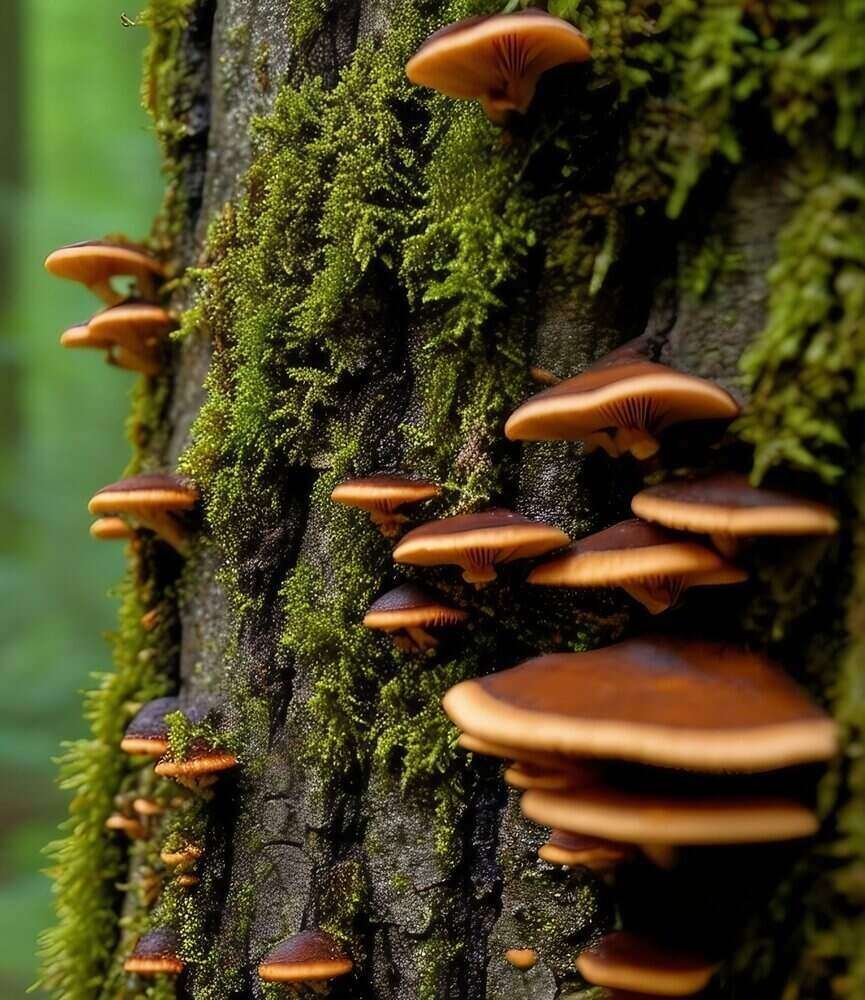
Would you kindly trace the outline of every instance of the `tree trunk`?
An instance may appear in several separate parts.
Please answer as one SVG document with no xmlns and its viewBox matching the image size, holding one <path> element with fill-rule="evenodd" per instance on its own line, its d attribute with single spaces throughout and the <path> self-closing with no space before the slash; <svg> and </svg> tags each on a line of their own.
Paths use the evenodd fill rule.
<svg viewBox="0 0 865 1000">
<path fill-rule="evenodd" d="M 170 300 L 184 319 L 167 374 L 141 389 L 134 419 L 135 467 L 183 469 L 203 490 L 203 524 L 185 566 L 145 541 L 134 549 L 131 608 L 162 607 L 158 633 L 122 632 L 119 660 L 149 650 L 162 686 L 214 701 L 241 766 L 169 816 L 152 842 L 132 848 L 123 926 L 103 996 L 137 996 L 142 986 L 117 970 L 134 937 L 151 922 L 179 928 L 187 964 L 179 992 L 197 998 L 264 996 L 256 965 L 278 940 L 305 927 L 325 927 L 350 949 L 357 968 L 331 995 L 367 999 L 594 998 L 574 968 L 580 948 L 620 920 L 679 927 L 684 938 L 708 920 L 726 959 L 709 995 L 812 1000 L 861 994 L 845 940 L 863 932 L 833 888 L 825 847 L 839 837 L 858 862 L 843 761 L 822 784 L 827 823 L 819 844 L 773 852 L 704 853 L 670 873 L 641 871 L 613 883 L 537 860 L 545 832 L 523 819 L 495 764 L 457 749 L 438 701 L 452 683 L 554 649 L 586 649 L 644 631 L 695 634 L 766 648 L 852 728 L 858 701 L 842 670 L 843 610 L 855 563 L 849 542 L 857 435 L 853 386 L 861 359 L 846 360 L 857 300 L 833 276 L 864 282 L 862 250 L 803 246 L 803 284 L 816 281 L 829 300 L 825 321 L 800 320 L 782 268 L 811 206 L 848 176 L 852 186 L 825 223 L 861 220 L 865 198 L 853 178 L 864 151 L 842 137 L 849 73 L 826 74 L 814 103 L 790 69 L 793 52 L 856 34 L 863 17 L 837 3 L 779 15 L 760 3 L 672 4 L 663 14 L 642 3 L 553 4 L 593 40 L 593 64 L 549 73 L 528 116 L 505 134 L 487 124 L 477 106 L 419 92 L 404 81 L 400 67 L 429 31 L 476 8 L 373 1 L 292 8 L 281 0 L 153 0 L 144 18 L 153 31 L 146 92 L 165 151 L 170 194 L 153 239 L 175 268 Z M 394 568 L 390 548 L 364 514 L 331 504 L 330 489 L 346 476 L 402 471 L 432 478 L 446 487 L 431 517 L 499 504 L 555 524 L 576 538 L 627 517 L 632 494 L 674 470 L 753 468 L 752 446 L 775 480 L 842 505 L 845 543 L 762 548 L 746 588 L 706 588 L 657 621 L 619 592 L 554 592 L 528 587 L 519 562 L 482 591 L 463 586 L 457 571 Z M 658 459 L 645 463 L 585 454 L 577 443 L 506 443 L 505 417 L 533 391 L 532 366 L 567 378 L 621 343 L 644 333 L 657 360 L 721 383 L 751 408 L 723 441 L 689 430 L 670 434 Z M 471 627 L 427 658 L 400 654 L 359 624 L 373 598 L 403 579 L 431 582 L 472 615 Z M 186 828 L 205 839 L 200 885 L 184 891 L 169 881 L 154 909 L 141 899 L 141 871 L 160 868 L 153 846 Z M 526 973 L 503 957 L 512 947 L 536 949 L 540 960 Z M 797 395 L 788 413 L 765 403 L 769 384 Z M 840 428 L 849 450 L 804 419 L 814 412 Z M 124 790 L 154 784 L 134 769 L 122 778 Z M 800 54 L 802 80 L 817 70 Z M 806 357 L 819 337 L 824 360 Z M 834 382 L 811 391 L 827 370 Z"/>
</svg>

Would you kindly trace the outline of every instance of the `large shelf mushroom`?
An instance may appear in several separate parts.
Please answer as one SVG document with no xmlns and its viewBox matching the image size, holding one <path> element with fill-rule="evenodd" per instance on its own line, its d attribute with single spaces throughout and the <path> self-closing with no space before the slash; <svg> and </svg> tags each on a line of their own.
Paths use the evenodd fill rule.
<svg viewBox="0 0 865 1000">
<path fill-rule="evenodd" d="M 584 36 L 571 24 L 542 10 L 529 9 L 519 12 L 470 17 L 440 29 L 427 39 L 406 66 L 406 74 L 412 83 L 428 87 L 454 98 L 478 100 L 491 121 L 502 125 L 512 112 L 525 113 L 532 102 L 540 75 L 561 64 L 582 62 L 590 59 L 590 46 Z"/>
<path fill-rule="evenodd" d="M 442 490 L 436 483 L 400 475 L 378 474 L 370 477 L 347 480 L 337 485 L 331 493 L 331 498 L 334 502 L 368 511 L 371 519 L 385 537 L 394 537 L 408 518 L 399 511 L 401 507 L 417 504 L 438 496 Z"/>
<path fill-rule="evenodd" d="M 90 499 L 89 510 L 93 515 L 123 515 L 151 530 L 182 554 L 186 551 L 188 541 L 186 529 L 177 516 L 192 509 L 199 500 L 198 491 L 176 475 L 165 473 L 146 473 L 127 478 L 102 488 Z"/>
<path fill-rule="evenodd" d="M 266 982 L 289 983 L 320 983 L 346 975 L 352 971 L 354 963 L 332 936 L 323 931 L 310 929 L 293 935 L 280 942 L 262 961 L 258 969 L 260 978 Z"/>
<path fill-rule="evenodd" d="M 480 587 L 496 578 L 496 564 L 541 555 L 568 544 L 569 536 L 553 525 L 531 520 L 503 507 L 473 514 L 459 515 L 427 523 L 407 533 L 394 550 L 393 557 L 396 562 L 426 566 L 454 564 L 463 568 L 463 579 Z"/>
<path fill-rule="evenodd" d="M 686 536 L 677 535 L 638 519 L 630 519 L 574 543 L 563 553 L 535 567 L 528 576 L 528 583 L 563 587 L 621 587 L 655 615 L 676 604 L 683 591 L 691 587 L 739 583 L 747 578 L 747 573 L 722 558 L 713 550 Z"/>
<path fill-rule="evenodd" d="M 157 283 L 164 278 L 164 269 L 161 263 L 142 247 L 102 240 L 81 242 L 65 245 L 52 252 L 45 261 L 46 270 L 55 276 L 81 283 L 109 305 L 115 305 L 128 297 L 111 286 L 114 279 L 125 277 L 135 279 L 137 294 L 142 298 L 151 299 L 155 297 Z"/>
<path fill-rule="evenodd" d="M 615 990 L 633 991 L 642 996 L 651 995 L 662 997 L 687 997 L 705 988 L 717 968 L 717 963 L 699 955 L 673 948 L 625 931 L 617 931 L 606 935 L 597 942 L 582 951 L 576 962 L 578 970 L 589 983 Z"/>
<path fill-rule="evenodd" d="M 363 625 L 371 629 L 384 631 L 391 634 L 397 647 L 405 651 L 424 651 L 432 649 L 438 644 L 438 639 L 429 630 L 463 624 L 469 617 L 468 613 L 453 607 L 428 591 L 413 584 L 405 584 L 387 592 L 374 602 L 363 619 Z"/>
<path fill-rule="evenodd" d="M 629 452 L 639 459 L 650 458 L 659 448 L 658 435 L 672 425 L 684 422 L 711 420 L 730 420 L 739 415 L 740 407 L 730 394 L 714 383 L 647 360 L 626 345 L 576 376 L 540 392 L 521 405 L 505 424 L 505 435 L 512 440 L 582 440 L 588 452 L 601 448 L 614 458 Z"/>
<path fill-rule="evenodd" d="M 790 536 L 831 535 L 838 531 L 838 518 L 834 511 L 825 505 L 784 492 L 752 486 L 745 475 L 728 472 L 700 478 L 675 480 L 645 489 L 634 497 L 631 505 L 634 513 L 644 519 L 670 528 L 709 535 L 719 551 L 725 554 L 734 554 L 741 539 L 763 536 Z"/>
</svg>

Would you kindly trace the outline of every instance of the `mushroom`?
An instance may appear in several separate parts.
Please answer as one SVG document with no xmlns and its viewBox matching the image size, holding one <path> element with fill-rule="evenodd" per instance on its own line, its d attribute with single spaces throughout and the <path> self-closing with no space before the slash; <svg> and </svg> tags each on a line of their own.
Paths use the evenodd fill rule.
<svg viewBox="0 0 865 1000">
<path fill-rule="evenodd" d="M 583 950 L 576 960 L 577 969 L 589 983 L 607 988 L 652 993 L 666 997 L 685 997 L 700 991 L 707 985 L 718 965 L 701 956 L 674 949 L 626 931 L 616 931 L 606 935 L 594 944 Z"/>
<path fill-rule="evenodd" d="M 695 640 L 647 636 L 587 652 L 549 654 L 528 660 L 514 668 L 463 682 L 450 689 L 442 700 L 446 712 L 461 729 L 483 739 L 533 751 L 581 757 L 593 756 L 708 772 L 758 772 L 829 759 L 837 751 L 837 725 L 777 666 L 763 655 L 727 645 Z"/>
<path fill-rule="evenodd" d="M 538 960 L 538 953 L 534 949 L 528 948 L 511 948 L 506 950 L 504 956 L 506 961 L 517 969 L 524 970 L 530 969 L 536 965 Z"/>
<path fill-rule="evenodd" d="M 822 504 L 779 491 L 752 486 L 745 475 L 727 472 L 697 479 L 675 480 L 645 489 L 632 499 L 632 511 L 640 517 L 670 528 L 708 534 L 719 551 L 726 555 L 733 554 L 742 537 L 770 536 L 830 535 L 838 531 L 838 517 L 832 509 Z"/>
<path fill-rule="evenodd" d="M 193 874 L 185 873 L 177 876 L 176 881 L 179 886 L 183 888 L 191 888 L 200 883 L 199 877 Z"/>
<path fill-rule="evenodd" d="M 431 482 L 398 475 L 378 474 L 370 477 L 343 481 L 332 490 L 331 499 L 336 502 L 368 511 L 373 522 L 385 537 L 394 537 L 408 518 L 397 511 L 403 506 L 416 504 L 439 495 L 441 491 L 439 486 Z"/>
<path fill-rule="evenodd" d="M 595 779 L 596 775 L 591 767 L 580 768 L 576 762 L 567 768 L 556 769 L 542 768 L 536 765 L 520 761 L 516 761 L 504 770 L 504 780 L 509 786 L 522 790 L 534 788 L 553 790 L 560 790 L 578 786 Z"/>
<path fill-rule="evenodd" d="M 133 801 L 133 809 L 138 815 L 149 819 L 163 814 L 165 810 L 159 803 L 151 799 L 139 797 Z"/>
<path fill-rule="evenodd" d="M 52 252 L 45 261 L 45 267 L 51 275 L 82 283 L 109 305 L 121 302 L 126 297 L 112 287 L 111 280 L 120 277 L 130 277 L 136 280 L 139 295 L 143 298 L 151 298 L 155 296 L 156 283 L 165 276 L 162 264 L 141 247 L 107 241 L 90 241 L 65 245 Z"/>
<path fill-rule="evenodd" d="M 534 568 L 528 576 L 529 584 L 575 587 L 600 587 L 619 586 L 655 615 L 675 605 L 683 591 L 693 586 L 739 583 L 748 577 L 744 571 L 728 563 L 712 550 L 692 539 L 676 535 L 638 519 L 630 519 L 576 542 L 564 553 Z"/>
<path fill-rule="evenodd" d="M 108 817 L 104 824 L 106 829 L 125 833 L 130 839 L 135 840 L 146 839 L 147 833 L 141 822 L 137 819 L 132 817 L 126 816 L 121 813 L 114 813 Z"/>
<path fill-rule="evenodd" d="M 631 859 L 635 853 L 633 845 L 591 836 L 571 833 L 563 830 L 553 829 L 548 840 L 538 849 L 538 856 L 547 863 L 569 867 L 583 867 L 596 872 L 605 872 Z"/>
<path fill-rule="evenodd" d="M 429 633 L 427 629 L 462 624 L 469 618 L 468 613 L 448 605 L 424 589 L 413 584 L 404 584 L 388 592 L 374 602 L 362 621 L 365 627 L 391 633 L 397 647 L 405 651 L 422 651 L 434 648 L 438 643 L 437 638 Z"/>
<path fill-rule="evenodd" d="M 506 436 L 512 440 L 582 440 L 589 453 L 599 447 L 615 458 L 630 451 L 639 460 L 651 457 L 659 449 L 658 434 L 672 425 L 687 421 L 710 420 L 730 420 L 739 415 L 740 407 L 730 394 L 714 383 L 647 360 L 628 344 L 580 374 L 533 396 L 514 412 L 505 425 Z"/>
<path fill-rule="evenodd" d="M 93 316 L 88 325 L 90 334 L 98 340 L 121 346 L 139 354 L 145 354 L 156 349 L 159 345 L 177 325 L 173 316 L 166 310 L 155 304 L 138 301 L 125 301 L 109 307 Z"/>
<path fill-rule="evenodd" d="M 102 488 L 91 499 L 89 509 L 92 514 L 125 515 L 152 530 L 180 553 L 186 552 L 187 544 L 187 532 L 175 515 L 190 509 L 198 502 L 198 491 L 173 474 L 163 473 L 146 473 L 127 478 Z"/>
<path fill-rule="evenodd" d="M 463 568 L 463 579 L 480 587 L 496 578 L 495 564 L 540 555 L 568 544 L 569 536 L 553 525 L 531 520 L 504 508 L 496 508 L 484 512 L 450 517 L 427 523 L 407 533 L 394 550 L 393 557 L 396 562 L 427 566 L 453 563 Z"/>
<path fill-rule="evenodd" d="M 90 525 L 90 535 L 94 538 L 100 540 L 128 540 L 134 538 L 135 534 L 133 529 L 123 520 L 117 517 L 100 517 Z"/>
<path fill-rule="evenodd" d="M 200 845 L 192 843 L 186 843 L 174 850 L 165 848 L 160 853 L 160 857 L 164 864 L 169 867 L 181 869 L 182 870 L 193 866 L 198 859 L 202 856 L 203 850 Z"/>
<path fill-rule="evenodd" d="M 73 349 L 84 348 L 102 350 L 108 350 L 111 346 L 111 341 L 98 336 L 91 330 L 89 323 L 80 323 L 69 327 L 61 334 L 60 345 L 65 348 Z"/>
<path fill-rule="evenodd" d="M 153 631 L 159 623 L 162 616 L 161 610 L 158 606 L 148 610 L 140 617 L 139 622 L 142 628 L 146 631 Z"/>
<path fill-rule="evenodd" d="M 168 727 L 166 716 L 181 709 L 179 698 L 170 696 L 151 700 L 142 706 L 127 726 L 120 747 L 123 752 L 134 755 L 143 755 L 160 758 L 168 749 Z M 184 712 L 189 713 L 192 708 L 187 708 Z"/>
<path fill-rule="evenodd" d="M 185 964 L 180 957 L 180 946 L 178 936 L 172 929 L 163 927 L 148 932 L 139 939 L 132 953 L 124 963 L 124 971 L 149 976 L 161 974 L 177 975 L 184 970 Z"/>
<path fill-rule="evenodd" d="M 661 793 L 645 794 L 624 789 L 591 785 L 559 792 L 531 790 L 522 795 L 521 808 L 525 816 L 538 824 L 580 834 L 649 847 L 658 846 L 710 846 L 765 843 L 806 838 L 815 835 L 819 822 L 812 811 L 796 801 L 774 796 L 740 795 L 696 797 Z"/>
<path fill-rule="evenodd" d="M 234 768 L 238 762 L 236 756 L 228 751 L 212 747 L 199 743 L 192 747 L 189 753 L 181 760 L 175 760 L 168 756 L 163 756 L 156 764 L 154 770 L 158 776 L 172 778 L 180 783 L 193 788 L 204 788 L 214 783 L 221 772 Z"/>
<path fill-rule="evenodd" d="M 584 36 L 571 24 L 542 10 L 529 9 L 521 12 L 470 17 L 445 27 L 431 35 L 408 62 L 405 72 L 412 83 L 434 89 L 450 97 L 479 100 L 490 121 L 503 124 L 511 112 L 525 113 L 533 99 L 539 78 L 544 72 L 562 64 L 587 61 L 590 57 L 590 46 Z"/>
<path fill-rule="evenodd" d="M 573 758 L 569 758 L 558 755 L 508 746 L 502 743 L 485 740 L 463 731 L 458 738 L 457 745 L 467 751 L 510 761 L 517 761 L 550 770 L 561 770 L 574 766 Z"/>
<path fill-rule="evenodd" d="M 137 372 L 151 377 L 159 374 L 162 368 L 161 364 L 153 352 L 147 351 L 136 351 L 121 345 L 113 345 L 107 355 L 107 364 L 126 370 Z"/>
<path fill-rule="evenodd" d="M 315 983 L 329 980 L 351 973 L 354 964 L 331 935 L 319 930 L 306 930 L 284 939 L 265 957 L 259 966 L 259 977 L 267 982 Z"/>
</svg>

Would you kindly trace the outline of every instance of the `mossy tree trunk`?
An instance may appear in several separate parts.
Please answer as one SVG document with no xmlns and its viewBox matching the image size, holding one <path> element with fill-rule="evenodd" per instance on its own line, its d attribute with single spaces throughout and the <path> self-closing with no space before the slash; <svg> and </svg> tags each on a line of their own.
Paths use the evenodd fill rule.
<svg viewBox="0 0 865 1000">
<path fill-rule="evenodd" d="M 139 392 L 133 426 L 137 466 L 182 468 L 204 491 L 203 527 L 185 567 L 139 545 L 126 609 L 177 606 L 155 638 L 129 627 L 117 644 L 121 666 L 148 649 L 164 687 L 215 698 L 242 766 L 207 798 L 167 819 L 163 837 L 192 825 L 208 846 L 199 887 L 186 893 L 169 884 L 152 912 L 135 886 L 154 848 L 133 849 L 125 921 L 103 995 L 135 995 L 139 987 L 116 970 L 133 937 L 149 920 L 179 927 L 189 965 L 180 991 L 199 998 L 262 996 L 255 966 L 274 941 L 306 926 L 326 927 L 351 947 L 358 970 L 333 996 L 374 998 L 593 997 L 573 969 L 579 948 L 618 919 L 691 929 L 710 894 L 737 880 L 743 888 L 719 905 L 712 929 L 728 957 L 714 994 L 782 1000 L 861 996 L 865 977 L 853 958 L 863 931 L 824 848 L 840 842 L 855 873 L 863 845 L 847 789 L 858 775 L 843 761 L 822 785 L 826 827 L 818 848 L 689 860 L 678 874 L 639 873 L 615 885 L 537 861 L 542 831 L 523 820 L 495 765 L 459 752 L 438 700 L 455 681 L 552 649 L 583 649 L 645 630 L 700 634 L 767 648 L 855 731 L 862 712 L 852 675 L 858 622 L 845 660 L 844 608 L 856 564 L 852 551 L 863 335 L 855 317 L 865 300 L 863 59 L 847 46 L 865 22 L 857 4 L 668 3 L 563 2 L 550 8 L 576 22 L 593 41 L 594 63 L 549 74 L 530 114 L 505 136 L 487 124 L 477 107 L 414 91 L 402 76 L 404 60 L 433 27 L 483 8 L 463 0 L 442 6 L 410 0 L 288 4 L 282 0 L 154 0 L 142 18 L 153 30 L 145 92 L 164 146 L 170 191 L 153 240 L 175 267 L 171 303 L 185 315 L 168 374 Z M 484 591 L 463 586 L 456 571 L 397 571 L 386 542 L 363 515 L 329 503 L 330 489 L 344 476 L 406 470 L 445 484 L 437 515 L 498 504 L 553 522 L 576 538 L 628 516 L 630 498 L 647 476 L 733 466 L 835 501 L 845 517 L 841 543 L 759 549 L 748 587 L 700 593 L 658 622 L 618 594 L 530 593 L 518 563 Z M 568 377 L 622 342 L 647 332 L 657 359 L 722 383 L 749 408 L 722 443 L 691 431 L 672 435 L 652 467 L 583 454 L 578 444 L 506 444 L 503 420 L 533 390 L 532 365 Z M 372 599 L 402 579 L 430 580 L 472 614 L 472 628 L 425 660 L 400 654 L 358 625 Z M 503 959 L 508 947 L 535 947 L 541 959 L 528 974 Z"/>
</svg>

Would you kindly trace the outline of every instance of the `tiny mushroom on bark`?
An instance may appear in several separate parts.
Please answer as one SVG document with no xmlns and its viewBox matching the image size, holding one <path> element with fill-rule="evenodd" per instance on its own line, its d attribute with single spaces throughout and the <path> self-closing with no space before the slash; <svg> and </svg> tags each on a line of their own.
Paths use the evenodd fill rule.
<svg viewBox="0 0 865 1000">
<path fill-rule="evenodd" d="M 538 953 L 534 949 L 528 948 L 512 948 L 506 950 L 504 956 L 507 962 L 516 968 L 522 970 L 526 970 L 530 969 L 536 965 L 538 960 Z"/>
<path fill-rule="evenodd" d="M 719 551 L 725 554 L 733 554 L 742 538 L 762 536 L 801 536 L 834 534 L 838 529 L 838 517 L 832 509 L 822 504 L 779 491 L 752 486 L 745 475 L 727 472 L 693 480 L 675 480 L 645 489 L 632 499 L 632 509 L 639 517 L 671 528 L 709 535 Z"/>
<path fill-rule="evenodd" d="M 545 72 L 561 64 L 582 62 L 590 59 L 590 46 L 584 36 L 571 24 L 542 10 L 530 9 L 520 12 L 470 17 L 441 29 L 429 37 L 406 65 L 406 74 L 412 83 L 428 87 L 454 98 L 477 99 L 492 122 L 503 124 L 510 112 L 525 113 L 533 99 L 539 78 Z"/>
<path fill-rule="evenodd" d="M 160 757 L 168 750 L 168 727 L 166 716 L 181 709 L 181 702 L 177 697 L 169 696 L 151 700 L 143 705 L 127 726 L 120 747 L 123 752 L 134 755 L 142 755 Z"/>
<path fill-rule="evenodd" d="M 222 772 L 234 768 L 238 762 L 235 755 L 225 750 L 212 747 L 200 743 L 193 746 L 183 760 L 176 760 L 167 755 L 162 757 L 155 766 L 154 772 L 161 777 L 168 777 L 192 788 L 204 788 L 214 783 Z"/>
<path fill-rule="evenodd" d="M 574 543 L 562 554 L 534 568 L 528 576 L 528 583 L 552 586 L 579 587 L 620 587 L 656 615 L 676 604 L 683 591 L 693 586 L 731 584 L 744 581 L 748 576 L 745 572 L 727 562 L 711 549 L 690 538 L 676 535 L 639 519 L 630 519 Z"/>
<path fill-rule="evenodd" d="M 133 802 L 133 809 L 138 815 L 146 818 L 150 818 L 161 815 L 165 812 L 164 807 L 154 800 L 142 797 L 138 797 Z"/>
<path fill-rule="evenodd" d="M 568 544 L 569 536 L 553 525 L 531 520 L 507 509 L 497 508 L 479 513 L 455 516 L 427 523 L 409 532 L 394 549 L 394 561 L 426 566 L 452 564 L 462 567 L 464 580 L 480 587 L 496 578 L 496 564 L 540 555 Z"/>
<path fill-rule="evenodd" d="M 505 427 L 506 436 L 512 440 L 582 440 L 588 452 L 601 448 L 614 458 L 630 452 L 638 459 L 650 458 L 659 448 L 657 435 L 672 425 L 687 421 L 730 420 L 739 415 L 740 407 L 730 394 L 714 383 L 647 360 L 626 346 L 580 374 L 537 394 L 521 405 L 509 418 Z"/>
<path fill-rule="evenodd" d="M 504 770 L 504 780 L 511 787 L 523 790 L 535 788 L 551 790 L 561 790 L 579 786 L 597 779 L 596 771 L 589 765 L 582 766 L 576 761 L 569 763 L 567 767 L 552 769 L 521 761 L 516 761 Z"/>
<path fill-rule="evenodd" d="M 152 530 L 181 554 L 187 548 L 187 532 L 177 515 L 189 510 L 195 506 L 199 498 L 198 491 L 176 475 L 165 473 L 145 473 L 128 478 L 106 486 L 93 496 L 89 505 L 90 512 L 99 515 L 125 515 L 143 526 Z"/>
<path fill-rule="evenodd" d="M 163 265 L 142 247 L 107 241 L 90 241 L 65 245 L 52 252 L 45 261 L 45 268 L 53 275 L 83 284 L 111 306 L 127 297 L 114 289 L 111 283 L 114 278 L 130 277 L 136 280 L 138 294 L 143 298 L 154 298 L 156 285 L 164 276 Z"/>
<path fill-rule="evenodd" d="M 352 960 L 329 934 L 319 930 L 306 930 L 283 940 L 265 957 L 259 966 L 259 977 L 267 982 L 312 983 L 330 980 L 350 973 L 353 968 Z"/>
<path fill-rule="evenodd" d="M 203 855 L 203 850 L 200 845 L 192 843 L 188 843 L 180 846 L 175 849 L 163 848 L 160 853 L 160 857 L 164 864 L 173 868 L 184 869 L 192 866 Z"/>
<path fill-rule="evenodd" d="M 617 931 L 608 934 L 581 952 L 576 961 L 577 969 L 590 984 L 615 989 L 621 989 L 667 997 L 687 997 L 703 989 L 716 971 L 717 964 L 702 956 L 677 950 L 625 931 Z"/>
<path fill-rule="evenodd" d="M 392 633 L 394 644 L 403 651 L 426 650 L 434 648 L 438 643 L 437 638 L 428 631 L 429 629 L 463 624 L 469 617 L 468 613 L 447 604 L 441 599 L 415 584 L 404 584 L 386 593 L 373 603 L 363 620 L 364 627 Z"/>
<path fill-rule="evenodd" d="M 373 522 L 385 537 L 394 537 L 409 518 L 398 512 L 401 507 L 419 503 L 440 495 L 440 486 L 430 482 L 399 475 L 379 474 L 369 477 L 344 481 L 336 486 L 332 492 L 331 499 L 336 502 L 368 511 Z"/>
<path fill-rule="evenodd" d="M 114 813 L 108 817 L 104 824 L 106 829 L 125 833 L 131 839 L 136 840 L 145 839 L 147 835 L 147 831 L 139 819 L 127 816 L 120 813 Z"/>
<path fill-rule="evenodd" d="M 128 540 L 134 538 L 135 533 L 133 528 L 120 517 L 100 517 L 92 523 L 89 530 L 92 537 L 99 540 Z"/>
<path fill-rule="evenodd" d="M 143 935 L 138 941 L 132 953 L 123 964 L 126 972 L 149 976 L 161 974 L 169 974 L 176 975 L 183 971 L 185 964 L 179 954 L 180 949 L 179 940 L 175 932 L 168 928 L 157 928 Z"/>
<path fill-rule="evenodd" d="M 728 645 L 694 640 L 649 636 L 586 652 L 549 654 L 531 659 L 511 669 L 466 681 L 450 689 L 442 700 L 446 712 L 459 728 L 482 739 L 552 754 L 600 757 L 708 772 L 756 772 L 827 760 L 837 751 L 837 726 L 781 669 L 764 656 Z"/>
<path fill-rule="evenodd" d="M 112 341 L 96 335 L 88 323 L 80 323 L 69 327 L 61 334 L 60 345 L 65 348 L 74 349 L 84 348 L 88 349 L 107 350 L 112 346 Z"/>
<path fill-rule="evenodd" d="M 572 833 L 563 830 L 553 829 L 548 839 L 538 850 L 539 857 L 551 864 L 572 867 L 582 867 L 598 872 L 608 871 L 629 860 L 635 855 L 635 849 L 633 845 L 592 836 Z"/>
<path fill-rule="evenodd" d="M 173 316 L 165 309 L 155 304 L 138 301 L 126 301 L 110 307 L 96 314 L 90 321 L 88 325 L 91 335 L 100 340 L 123 347 L 140 354 L 155 350 L 177 324 Z"/>
</svg>

